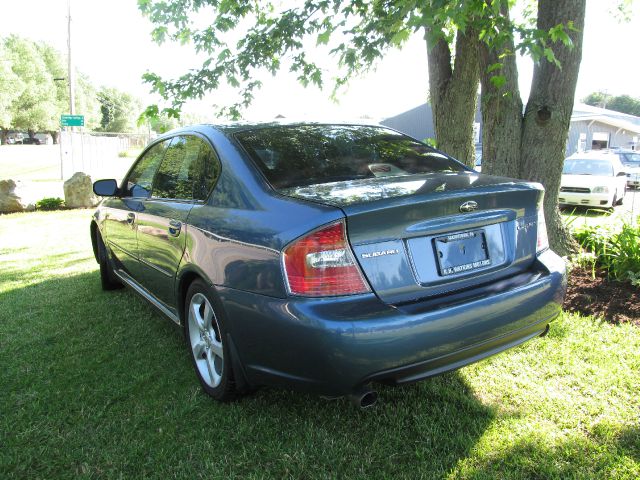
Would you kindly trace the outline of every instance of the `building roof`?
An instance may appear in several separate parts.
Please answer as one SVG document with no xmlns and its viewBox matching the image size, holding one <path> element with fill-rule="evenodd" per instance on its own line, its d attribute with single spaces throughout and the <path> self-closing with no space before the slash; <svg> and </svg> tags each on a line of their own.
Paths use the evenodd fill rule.
<svg viewBox="0 0 640 480">
<path fill-rule="evenodd" d="M 575 104 L 570 122 L 585 121 L 595 121 L 607 124 L 618 128 L 636 133 L 640 133 L 640 117 L 630 115 L 615 111 L 583 104 Z"/>
</svg>

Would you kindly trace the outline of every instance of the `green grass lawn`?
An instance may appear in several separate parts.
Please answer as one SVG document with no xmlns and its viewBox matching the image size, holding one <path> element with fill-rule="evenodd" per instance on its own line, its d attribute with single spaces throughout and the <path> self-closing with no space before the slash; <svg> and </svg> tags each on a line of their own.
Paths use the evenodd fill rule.
<svg viewBox="0 0 640 480">
<path fill-rule="evenodd" d="M 27 181 L 53 181 L 60 180 L 60 145 L 7 145 L 5 146 L 0 146 L 0 179 L 9 179 Z"/>
<path fill-rule="evenodd" d="M 200 391 L 179 331 L 129 291 L 102 292 L 88 234 L 90 210 L 0 216 L 0 478 L 439 478 L 518 479 L 541 478 L 639 478 L 640 470 L 640 330 L 630 325 L 615 326 L 590 318 L 567 316 L 555 322 L 548 336 L 459 371 L 403 388 L 379 388 L 380 400 L 375 408 L 360 412 L 344 399 L 332 401 L 289 391 L 264 389 L 233 404 L 217 404 Z"/>
</svg>

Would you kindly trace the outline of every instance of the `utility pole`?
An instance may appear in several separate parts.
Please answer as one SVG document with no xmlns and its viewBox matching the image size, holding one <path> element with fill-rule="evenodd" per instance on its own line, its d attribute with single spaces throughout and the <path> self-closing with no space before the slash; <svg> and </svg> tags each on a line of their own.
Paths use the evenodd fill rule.
<svg viewBox="0 0 640 480">
<path fill-rule="evenodd" d="M 68 72 L 69 94 L 69 111 L 71 115 L 75 115 L 75 77 L 72 62 L 71 34 L 71 0 L 68 0 L 68 67 Z"/>
</svg>

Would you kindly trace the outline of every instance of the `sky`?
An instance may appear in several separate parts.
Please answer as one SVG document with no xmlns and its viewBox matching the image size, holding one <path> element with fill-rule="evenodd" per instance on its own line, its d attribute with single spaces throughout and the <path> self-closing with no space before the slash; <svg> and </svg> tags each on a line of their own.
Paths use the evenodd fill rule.
<svg viewBox="0 0 640 480">
<path fill-rule="evenodd" d="M 141 78 L 146 70 L 173 78 L 200 64 L 192 48 L 168 43 L 158 46 L 151 39 L 152 24 L 138 12 L 136 0 L 70 0 L 72 23 L 72 58 L 77 70 L 89 76 L 95 85 L 113 87 L 139 96 L 145 105 L 157 101 Z M 303 88 L 289 72 L 280 72 L 275 78 L 265 77 L 265 85 L 244 117 L 251 119 L 271 119 L 280 114 L 290 118 L 330 118 L 339 119 L 368 117 L 377 120 L 401 113 L 425 102 L 428 92 L 428 77 L 425 41 L 417 34 L 409 40 L 402 50 L 392 50 L 377 66 L 375 71 L 352 81 L 347 91 L 342 93 L 337 104 L 329 99 L 331 88 L 321 91 L 314 87 Z M 636 0 L 630 22 L 619 22 L 609 13 L 614 0 L 588 0 L 582 62 L 576 95 L 577 100 L 594 91 L 604 90 L 613 95 L 627 94 L 640 99 L 640 65 L 637 48 L 640 44 L 640 3 Z M 64 54 L 67 49 L 67 0 L 23 0 L 11 2 L 5 1 L 0 12 L 0 36 L 15 34 L 35 40 L 46 41 Z M 229 92 L 223 91 L 197 102 L 192 102 L 187 109 L 213 120 L 214 103 L 223 103 Z M 519 60 L 520 90 L 526 103 L 533 70 L 532 62 L 525 58 Z"/>
</svg>

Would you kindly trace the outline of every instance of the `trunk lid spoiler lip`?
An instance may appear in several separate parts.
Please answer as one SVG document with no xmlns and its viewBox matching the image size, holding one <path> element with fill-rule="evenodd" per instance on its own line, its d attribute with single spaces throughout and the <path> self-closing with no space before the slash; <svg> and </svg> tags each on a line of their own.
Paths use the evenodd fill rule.
<svg viewBox="0 0 640 480">
<path fill-rule="evenodd" d="M 455 228 L 464 230 L 478 228 L 490 224 L 505 222 L 514 220 L 522 214 L 515 210 L 500 209 L 498 210 L 485 210 L 464 214 L 456 219 Z M 405 229 L 409 235 L 421 235 L 425 234 L 434 235 L 451 231 L 451 216 L 439 217 L 430 219 L 411 225 Z"/>
<path fill-rule="evenodd" d="M 367 210 L 372 203 L 388 205 L 410 201 L 416 198 L 439 198 L 443 195 L 471 195 L 512 189 L 519 190 L 544 190 L 538 183 L 465 171 L 458 173 L 437 173 L 350 180 L 288 188 L 278 191 L 279 195 L 310 201 L 340 208 L 344 210 L 364 206 Z"/>
</svg>

